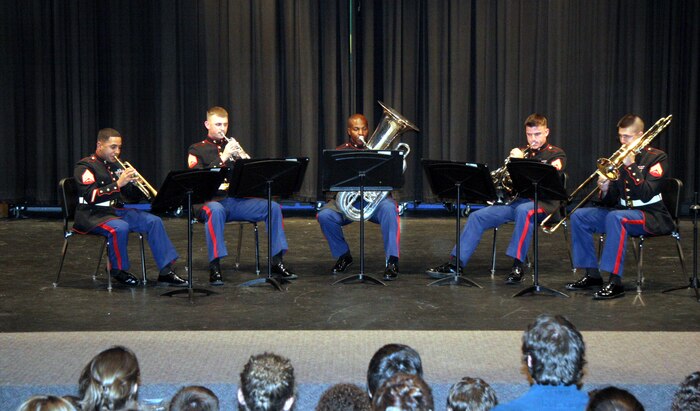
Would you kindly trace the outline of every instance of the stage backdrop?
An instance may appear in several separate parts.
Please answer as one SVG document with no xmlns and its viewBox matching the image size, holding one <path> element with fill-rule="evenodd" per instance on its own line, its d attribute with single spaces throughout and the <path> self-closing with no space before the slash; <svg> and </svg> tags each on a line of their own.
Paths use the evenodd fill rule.
<svg viewBox="0 0 700 411">
<path fill-rule="evenodd" d="M 184 169 L 187 146 L 205 137 L 205 108 L 218 104 L 230 110 L 230 135 L 239 139 L 248 152 L 257 157 L 308 156 L 312 159 L 299 200 L 320 198 L 318 157 L 324 148 L 332 148 L 345 140 L 345 118 L 354 111 L 365 112 L 372 127 L 382 118 L 377 99 L 397 109 L 422 130 L 402 137 L 412 148 L 401 200 L 432 199 L 418 160 L 425 158 L 483 162 L 498 168 L 512 147 L 525 145 L 522 122 L 533 111 L 549 117 L 552 143 L 566 149 L 571 180 L 575 186 L 593 171 L 596 157 L 609 157 L 618 147 L 615 123 L 625 112 L 639 113 L 650 125 L 663 115 L 674 114 L 672 124 L 653 144 L 669 152 L 672 175 L 686 181 L 686 201 L 698 187 L 698 133 L 700 105 L 700 2 L 692 0 L 506 1 L 489 0 L 421 1 L 301 0 L 116 1 L 33 0 L 0 2 L 0 88 L 3 93 L 0 108 L 0 201 L 57 204 L 57 180 L 72 173 L 74 163 L 94 150 L 97 129 L 112 126 L 125 135 L 124 156 L 157 186 L 172 169 Z"/>
</svg>

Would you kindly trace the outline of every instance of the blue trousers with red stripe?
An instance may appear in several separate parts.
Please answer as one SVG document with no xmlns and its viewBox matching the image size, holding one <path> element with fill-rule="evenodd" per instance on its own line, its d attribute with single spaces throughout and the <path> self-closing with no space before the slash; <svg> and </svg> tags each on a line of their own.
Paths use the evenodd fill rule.
<svg viewBox="0 0 700 411">
<path fill-rule="evenodd" d="M 574 268 L 598 268 L 602 271 L 616 274 L 622 277 L 626 247 L 627 235 L 639 236 L 647 233 L 644 229 L 644 215 L 642 211 L 630 209 L 626 210 L 621 210 L 599 207 L 587 207 L 576 210 L 571 216 L 571 230 Z M 599 265 L 595 248 L 592 238 L 592 233 L 605 234 L 605 241 Z"/>
<path fill-rule="evenodd" d="M 254 222 L 265 221 L 268 233 L 271 237 L 271 251 L 273 256 L 288 251 L 288 246 L 283 226 L 283 219 L 281 207 L 278 203 L 272 202 L 271 206 L 272 214 L 268 222 L 267 200 L 256 198 L 240 198 L 228 197 L 218 201 L 207 202 L 203 207 L 199 217 L 204 221 L 204 228 L 208 249 L 209 261 L 227 256 L 228 254 L 224 236 L 224 226 L 227 221 L 247 221 Z"/>
<path fill-rule="evenodd" d="M 116 209 L 117 218 L 105 222 L 95 228 L 90 232 L 108 237 L 109 241 L 108 254 L 112 269 L 129 270 L 130 263 L 127 251 L 129 232 L 138 232 L 144 234 L 148 243 L 159 271 L 176 260 L 178 255 L 166 232 L 161 218 L 144 211 L 133 209 Z"/>
<path fill-rule="evenodd" d="M 386 259 L 392 256 L 399 257 L 400 230 L 400 218 L 398 214 L 398 209 L 395 200 L 387 197 L 379 203 L 374 214 L 367 220 L 381 226 Z M 353 222 L 341 213 L 329 208 L 324 208 L 317 215 L 317 219 L 320 225 L 322 231 L 328 242 L 333 257 L 338 258 L 349 251 L 349 247 L 342 231 L 342 227 Z"/>
<path fill-rule="evenodd" d="M 506 252 L 508 256 L 524 261 L 527 255 L 533 231 L 534 201 L 527 199 L 518 199 L 507 205 L 494 205 L 483 208 L 470 214 L 460 237 L 460 262 L 462 267 L 466 266 L 470 258 L 477 247 L 485 230 L 497 227 L 505 223 L 515 221 L 515 228 Z M 456 245 L 451 252 L 451 257 L 456 257 Z M 539 211 L 540 216 L 545 213 L 541 207 Z"/>
</svg>

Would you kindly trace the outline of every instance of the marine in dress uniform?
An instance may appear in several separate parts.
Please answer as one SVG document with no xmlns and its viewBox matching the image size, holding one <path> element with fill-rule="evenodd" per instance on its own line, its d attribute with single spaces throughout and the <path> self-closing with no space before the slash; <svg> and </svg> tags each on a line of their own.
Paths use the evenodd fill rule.
<svg viewBox="0 0 700 411">
<path fill-rule="evenodd" d="M 530 244 L 534 225 L 534 203 L 532 199 L 519 198 L 506 204 L 497 204 L 485 207 L 470 214 L 460 237 L 460 256 L 459 269 L 456 260 L 456 246 L 452 249 L 450 261 L 441 265 L 427 270 L 426 274 L 433 278 L 442 278 L 454 275 L 458 269 L 462 271 L 476 248 L 485 230 L 497 227 L 505 223 L 515 221 L 515 227 L 506 254 L 515 260 L 510 274 L 505 281 L 509 284 L 517 284 L 524 280 L 524 264 Z M 562 173 L 566 165 L 566 156 L 563 150 L 547 142 L 549 131 L 546 118 L 538 114 L 531 114 L 525 122 L 525 129 L 529 147 L 523 148 L 517 148 L 511 151 L 510 157 L 534 159 L 552 165 Z M 551 201 L 539 201 L 538 215 L 549 213 L 559 206 L 559 202 Z"/>
<path fill-rule="evenodd" d="M 386 265 L 383 279 L 391 281 L 398 277 L 399 267 L 400 220 L 397 203 L 391 196 L 386 196 L 378 205 L 374 214 L 367 220 L 380 225 L 382 233 L 386 259 Z M 332 256 L 337 260 L 331 271 L 335 274 L 344 272 L 353 261 L 349 247 L 343 233 L 342 227 L 353 222 L 344 215 L 338 208 L 334 199 L 328 202 L 316 215 L 322 231 L 328 242 Z M 348 120 L 347 132 L 349 137 L 349 141 L 337 147 L 338 150 L 358 150 L 365 149 L 365 141 L 368 131 L 367 119 L 362 114 L 354 114 Z"/>
<path fill-rule="evenodd" d="M 271 252 L 273 256 L 272 273 L 287 280 L 297 279 L 297 275 L 283 262 L 283 255 L 289 250 L 283 226 L 283 218 L 281 208 L 277 202 L 272 202 L 272 215 L 268 217 L 267 201 L 259 198 L 240 198 L 228 197 L 226 191 L 219 191 L 217 199 L 196 207 L 195 214 L 203 222 L 210 264 L 210 284 L 215 285 L 224 285 L 220 265 L 220 259 L 228 255 L 224 234 L 225 223 L 229 221 L 265 221 L 272 245 Z M 213 107 L 208 110 L 205 126 L 208 130 L 208 135 L 204 140 L 191 145 L 188 150 L 188 168 L 195 169 L 222 167 L 231 167 L 236 159 L 247 156 L 236 140 L 227 141 L 225 137 L 228 127 L 228 113 L 222 107 Z"/>
<path fill-rule="evenodd" d="M 79 195 L 73 228 L 76 232 L 98 234 L 108 238 L 108 255 L 110 263 L 110 274 L 120 283 L 133 286 L 139 283 L 136 277 L 127 271 L 130 267 L 127 248 L 129 232 L 137 232 L 145 234 L 159 270 L 158 282 L 175 286 L 188 286 L 187 282 L 176 275 L 171 264 L 179 257 L 167 234 L 160 218 L 147 212 L 123 207 L 124 202 L 139 195 L 140 191 L 130 183 L 135 179 L 134 169 L 123 170 L 115 160 L 121 152 L 122 137 L 116 130 L 107 128 L 99 131 L 96 150 L 94 154 L 79 161 L 74 170 L 74 176 L 78 184 Z"/>
<path fill-rule="evenodd" d="M 619 170 L 620 176 L 616 181 L 610 181 L 601 177 L 598 182 L 601 191 L 598 200 L 599 206 L 578 209 L 571 216 L 571 229 L 574 267 L 587 270 L 585 275 L 577 281 L 566 285 L 566 289 L 579 290 L 602 287 L 594 295 L 593 299 L 609 299 L 624 296 L 622 281 L 627 235 L 637 236 L 645 234 L 659 235 L 669 233 L 674 229 L 673 219 L 665 207 L 660 194 L 661 185 L 669 167 L 666 152 L 646 146 L 637 156 L 628 156 Z M 631 144 L 643 135 L 644 125 L 641 117 L 629 113 L 618 122 L 618 134 L 623 145 Z M 599 264 L 591 237 L 593 233 L 604 233 L 606 237 Z M 608 283 L 604 285 L 600 270 L 610 274 Z"/>
</svg>

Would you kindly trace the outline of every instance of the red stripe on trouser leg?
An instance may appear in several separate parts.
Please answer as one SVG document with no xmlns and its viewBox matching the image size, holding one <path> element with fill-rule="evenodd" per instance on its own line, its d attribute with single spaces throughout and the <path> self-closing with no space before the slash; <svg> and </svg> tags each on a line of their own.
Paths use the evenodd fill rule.
<svg viewBox="0 0 700 411">
<path fill-rule="evenodd" d="M 110 234 L 111 238 L 110 244 L 111 244 L 114 251 L 116 262 L 117 260 L 117 269 L 122 270 L 122 261 L 120 252 L 118 244 L 118 241 L 115 229 L 105 224 L 99 225 Z"/>
<path fill-rule="evenodd" d="M 526 238 L 529 229 L 530 221 L 535 211 L 534 209 L 528 212 L 525 224 L 519 238 L 516 256 L 517 260 L 523 261 L 521 253 L 522 247 Z M 537 209 L 538 214 L 545 211 L 541 208 Z"/>
<path fill-rule="evenodd" d="M 203 206 L 202 210 L 206 213 L 207 217 L 207 229 L 209 233 L 212 243 L 213 253 L 214 258 L 219 258 L 218 251 L 217 243 L 217 239 L 212 222 L 211 215 L 211 210 L 207 206 Z"/>
</svg>

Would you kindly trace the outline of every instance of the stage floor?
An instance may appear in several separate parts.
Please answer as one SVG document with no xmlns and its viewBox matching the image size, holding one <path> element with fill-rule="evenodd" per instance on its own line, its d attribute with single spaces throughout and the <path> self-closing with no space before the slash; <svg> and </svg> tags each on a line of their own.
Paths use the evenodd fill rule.
<svg viewBox="0 0 700 411">
<path fill-rule="evenodd" d="M 673 239 L 669 237 L 647 240 L 645 247 L 645 285 L 641 296 L 635 292 L 636 272 L 631 248 L 628 249 L 625 273 L 626 296 L 612 301 L 593 301 L 589 292 L 568 292 L 570 299 L 540 295 L 512 298 L 513 294 L 531 283 L 531 276 L 520 286 L 505 285 L 504 281 L 512 262 L 504 253 L 513 225 L 502 226 L 497 239 L 497 271 L 493 279 L 490 274 L 492 232 L 486 232 L 465 273 L 484 288 L 450 286 L 428 287 L 430 280 L 424 273 L 425 268 L 444 263 L 455 240 L 454 220 L 445 214 L 445 218 L 405 216 L 401 221 L 401 243 L 400 278 L 385 287 L 365 284 L 331 285 L 338 277 L 329 273 L 334 262 L 316 220 L 311 216 L 286 218 L 284 222 L 290 249 L 284 261 L 300 276 L 283 292 L 275 291 L 271 286 L 239 287 L 244 281 L 255 278 L 252 228 L 246 225 L 240 269 L 236 272 L 232 256 L 221 261 L 226 284 L 222 287 L 209 287 L 206 248 L 202 225 L 195 225 L 193 269 L 195 287 L 213 290 L 217 295 L 193 298 L 160 296 L 170 288 L 152 286 L 129 288 L 118 286 L 108 293 L 104 275 L 92 280 L 100 241 L 82 236 L 72 239 L 59 288 L 53 286 L 63 241 L 61 220 L 42 219 L 0 220 L 0 332 L 80 331 L 254 330 L 521 330 L 539 314 L 545 312 L 565 315 L 583 331 L 700 331 L 700 305 L 687 290 L 662 295 L 660 290 L 688 283 L 682 274 Z M 563 233 L 540 235 L 540 284 L 563 291 L 565 283 L 579 277 L 570 270 Z M 368 223 L 366 227 L 365 272 L 380 278 L 384 263 L 381 234 L 377 225 Z M 176 271 L 184 278 L 187 246 L 186 220 L 165 218 L 166 227 L 181 257 L 176 264 Z M 345 228 L 355 261 L 347 274 L 359 272 L 359 223 Z M 681 230 L 688 274 L 692 271 L 692 225 L 684 220 Z M 136 236 L 132 236 L 129 249 L 135 275 L 140 275 Z M 230 254 L 234 252 L 239 227 L 228 225 L 227 236 Z M 154 280 L 157 274 L 150 251 L 146 251 L 148 278 Z M 265 257 L 267 236 L 261 223 L 261 252 Z M 260 264 L 266 270 L 266 260 L 263 256 Z"/>
</svg>

